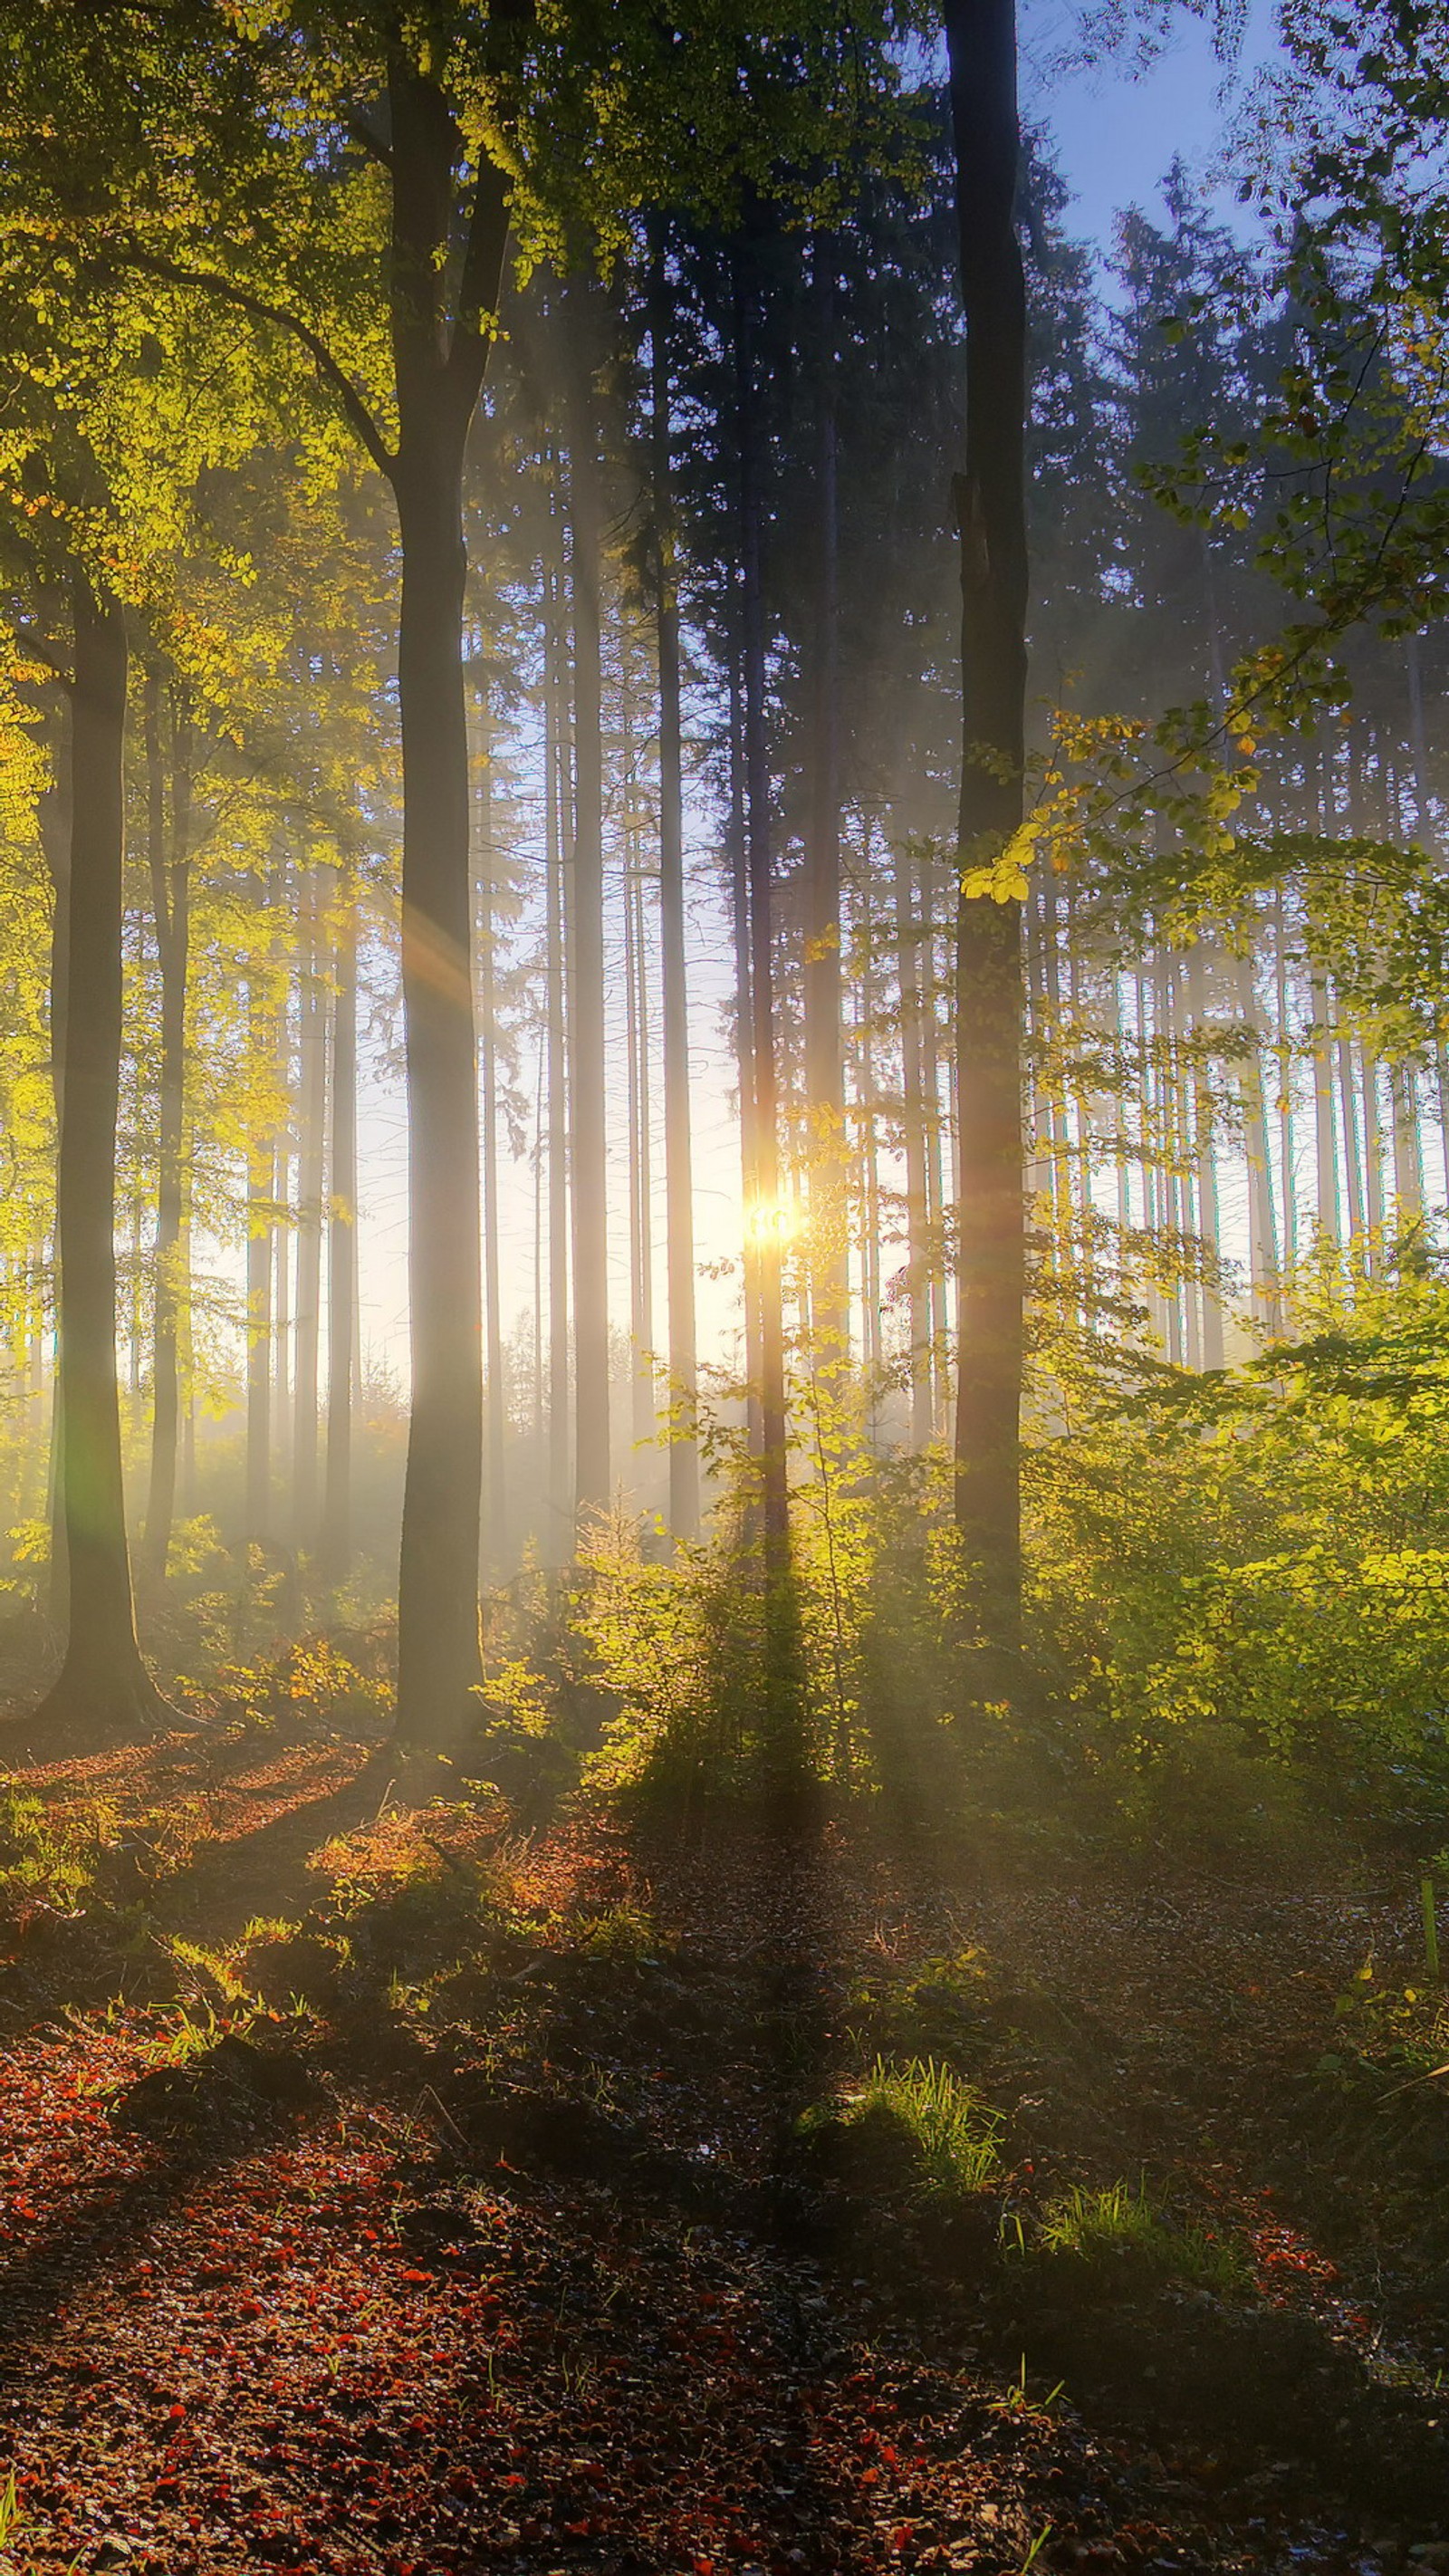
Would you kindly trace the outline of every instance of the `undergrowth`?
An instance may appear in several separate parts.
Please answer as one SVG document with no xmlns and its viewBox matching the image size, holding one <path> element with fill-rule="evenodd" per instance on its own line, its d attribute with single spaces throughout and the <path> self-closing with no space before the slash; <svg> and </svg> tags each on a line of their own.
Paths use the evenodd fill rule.
<svg viewBox="0 0 1449 2576">
<path fill-rule="evenodd" d="M 1046 2259 L 1080 2265 L 1097 2276 L 1117 2268 L 1227 2294 L 1245 2292 L 1252 2279 L 1239 2252 L 1198 2224 L 1177 2222 L 1150 2198 L 1144 2186 L 1135 2189 L 1120 2181 L 1104 2188 L 1076 2185 L 1043 2207 L 1037 2222 L 1036 2246 Z"/>
</svg>

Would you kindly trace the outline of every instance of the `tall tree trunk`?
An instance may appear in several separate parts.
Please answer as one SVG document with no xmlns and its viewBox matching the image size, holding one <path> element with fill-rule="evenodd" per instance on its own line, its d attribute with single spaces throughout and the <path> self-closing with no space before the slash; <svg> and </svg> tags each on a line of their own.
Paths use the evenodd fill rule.
<svg viewBox="0 0 1449 2576">
<path fill-rule="evenodd" d="M 1321 1240 L 1335 1246 L 1340 1234 L 1338 1176 L 1332 1066 L 1331 1003 L 1326 983 L 1316 978 L 1313 987 L 1313 1056 L 1316 1168 L 1316 1222 Z"/>
<path fill-rule="evenodd" d="M 61 1481 L 69 1583 L 69 1635 L 62 1667 L 39 1716 L 100 1735 L 154 1721 L 162 1706 L 137 1646 L 125 1517 L 116 1349 L 115 1174 L 122 1016 L 122 877 L 124 830 L 124 753 L 128 660 L 123 612 L 79 575 L 74 583 L 74 661 L 71 724 L 71 821 L 65 975 L 64 1066 L 57 1181 L 61 1403 Z"/>
<path fill-rule="evenodd" d="M 485 371 L 499 294 L 508 218 L 506 182 L 484 153 L 478 156 L 456 319 L 444 325 L 458 136 L 438 87 L 396 54 L 389 75 L 392 230 L 390 257 L 391 333 L 399 416 L 398 452 L 391 468 L 403 556 L 399 683 L 403 768 L 402 967 L 408 1095 L 411 1407 L 400 1548 L 398 1734 L 403 1743 L 439 1745 L 456 1735 L 481 1674 L 479 1582 L 483 1418 L 478 1088 L 472 988 L 467 727 L 461 641 L 465 574 L 462 480 L 465 443 Z"/>
<path fill-rule="evenodd" d="M 1251 1039 L 1239 1080 L 1248 1168 L 1250 1289 L 1254 1314 L 1275 1335 L 1279 1328 L 1277 1280 L 1278 1260 L 1272 1186 L 1272 1172 L 1265 1105 L 1258 1010 L 1251 961 L 1245 956 L 1237 960 L 1239 1006 Z"/>
<path fill-rule="evenodd" d="M 814 451 L 816 526 L 810 673 L 808 821 L 803 992 L 810 1211 L 812 1316 L 811 1349 L 817 1365 L 840 1366 L 848 1359 L 847 1222 L 841 995 L 837 414 L 833 248 L 828 235 L 815 243 L 813 293 L 817 334 Z"/>
<path fill-rule="evenodd" d="M 546 1563 L 557 1564 L 571 1553 L 563 1537 L 571 1522 L 569 1394 L 569 1210 L 568 1155 L 569 1115 L 566 1068 L 565 833 L 572 802 L 571 774 L 562 719 L 560 590 L 555 563 L 545 566 L 546 963 L 548 1090 L 549 1446 Z"/>
<path fill-rule="evenodd" d="M 1396 1214 L 1396 1235 L 1401 1239 L 1422 1220 L 1424 1199 L 1422 1165 L 1417 1106 L 1417 1089 L 1414 1067 L 1402 1064 L 1390 1065 L 1390 1088 L 1392 1111 L 1392 1141 Z"/>
<path fill-rule="evenodd" d="M 956 485 L 961 538 L 963 729 L 959 854 L 963 871 L 996 860 L 1021 822 L 1023 806 L 1027 576 L 1024 473 L 1026 314 L 1023 266 L 1013 218 L 1019 154 L 1014 0 L 945 0 L 967 362 L 965 468 Z M 1024 1341 L 1025 1243 L 1020 1049 L 1023 993 L 1020 904 L 962 897 L 958 919 L 956 1012 L 960 1202 L 955 1511 L 967 1558 L 979 1568 L 982 1609 L 994 1642 L 1010 1654 L 1019 1644 L 1021 1587 L 1020 1418 Z"/>
<path fill-rule="evenodd" d="M 290 1487 L 292 1474 L 293 1380 L 291 1362 L 292 1326 L 292 1257 L 296 1233 L 291 1194 L 297 1106 L 289 981 L 282 984 L 277 1015 L 276 1076 L 282 1111 L 274 1164 L 273 1266 L 272 1393 L 272 1472 L 284 1492 Z M 295 913 L 295 878 L 290 865 L 283 865 L 278 892 L 280 911 L 290 919 Z"/>
<path fill-rule="evenodd" d="M 1367 1232 L 1366 1263 L 1371 1270 L 1379 1268 L 1382 1259 L 1384 1222 L 1383 1163 L 1384 1140 L 1382 1132 L 1380 1094 L 1380 1061 L 1371 1044 L 1365 1038 L 1359 1048 L 1364 1140 L 1364 1189 Z"/>
<path fill-rule="evenodd" d="M 1352 1041 L 1346 1033 L 1340 1033 L 1336 1049 L 1344 1155 L 1345 1182 L 1350 1244 L 1362 1253 L 1366 1219 L 1354 1063 Z"/>
<path fill-rule="evenodd" d="M 925 1235 L 928 1211 L 922 1064 L 918 929 L 911 906 L 911 870 L 906 848 L 898 844 L 894 858 L 894 894 L 902 1072 L 902 1110 L 906 1171 L 907 1294 L 909 1323 L 910 1443 L 916 1451 L 926 1447 L 932 1432 L 931 1307 Z"/>
<path fill-rule="evenodd" d="M 319 1446 L 318 1396 L 319 1390 L 323 1209 L 326 1139 L 326 1030 L 318 871 L 315 863 L 307 868 L 305 879 L 300 1030 L 300 1129 L 296 1338 L 293 1452 L 293 1535 L 298 1546 L 312 1551 L 317 1541 Z"/>
<path fill-rule="evenodd" d="M 766 692 L 765 618 L 762 573 L 762 498 L 750 295 L 737 258 L 735 277 L 736 390 L 738 419 L 744 745 L 753 1082 L 754 1196 L 747 1210 L 747 1233 L 758 1301 L 760 1356 L 760 1412 L 764 1557 L 767 1582 L 784 1573 L 789 1546 L 784 1349 L 782 1213 L 780 1201 L 777 1077 L 773 992 L 773 864 Z"/>
<path fill-rule="evenodd" d="M 180 1326 L 190 1286 L 184 1275 L 184 1184 L 182 1156 L 185 1106 L 186 1006 L 190 935 L 191 730 L 179 688 L 172 688 L 171 811 L 168 854 L 159 683 L 147 703 L 147 762 L 151 777 L 148 848 L 161 984 L 157 1221 L 155 1251 L 151 1468 L 142 1558 L 153 1582 L 164 1578 L 175 1511 L 181 1395 Z"/>
<path fill-rule="evenodd" d="M 1196 1150 L 1196 1171 L 1199 1231 L 1214 1277 L 1204 1281 L 1202 1289 L 1201 1361 L 1208 1370 L 1222 1369 L 1225 1361 L 1224 1315 L 1215 1276 L 1220 1256 L 1220 1217 L 1217 1164 L 1214 1139 L 1215 1111 L 1205 1054 L 1207 1000 L 1204 963 L 1199 946 L 1189 951 L 1190 1007 L 1193 1015 L 1194 1059 L 1193 1110 Z M 1258 1107 L 1261 1120 L 1261 1075 L 1258 1079 Z"/>
<path fill-rule="evenodd" d="M 944 1427 L 949 1319 L 946 1260 L 938 1017 L 937 1012 L 938 976 L 934 870 L 928 850 L 922 848 L 918 877 L 919 923 L 920 1051 L 924 1138 L 929 1359 L 933 1391 L 931 1428 L 933 1436 Z"/>
<path fill-rule="evenodd" d="M 757 1200 L 755 1067 L 749 925 L 748 845 L 746 824 L 744 691 L 739 637 L 730 637 L 729 700 L 730 797 L 726 840 L 735 978 L 735 1027 L 741 1161 L 741 1185 L 746 1239 L 742 1263 L 747 1432 L 750 1454 L 759 1456 L 762 1443 L 759 1271 L 749 1239 L 750 1213 Z"/>
<path fill-rule="evenodd" d="M 688 1542 L 698 1535 L 700 1512 L 699 1453 L 692 1419 L 697 1380 L 697 1353 L 688 1014 L 684 900 L 680 629 L 670 410 L 667 287 L 661 260 L 656 257 L 651 277 L 651 454 L 656 557 L 656 648 L 659 698 L 660 908 L 666 1211 L 666 1255 L 671 1393 L 669 1460 L 669 1527 L 674 1540 Z"/>
<path fill-rule="evenodd" d="M 244 1540 L 261 1544 L 271 1537 L 271 1437 L 272 1241 L 274 1224 L 276 1139 L 253 1131 L 247 1144 L 246 1376 Z M 253 976 L 249 1004 L 251 1054 L 257 1074 L 264 1080 L 271 1069 L 268 978 Z M 262 946 L 264 886 L 256 879 L 257 945 Z"/>
<path fill-rule="evenodd" d="M 872 1427 L 875 1419 L 876 1384 L 881 1363 L 881 1286 L 879 1266 L 880 1230 L 877 1136 L 879 1106 L 876 1083 L 874 1010 L 875 1000 L 869 825 L 860 882 L 860 959 L 855 1090 L 861 1167 L 859 1183 L 861 1336 L 863 1358 L 871 1377 Z"/>
<path fill-rule="evenodd" d="M 593 364 L 592 290 L 576 281 L 568 288 L 565 313 L 572 543 L 575 798 L 573 903 L 570 922 L 572 985 L 570 1093 L 575 1373 L 575 1493 L 578 1528 L 610 1500 L 610 1362 L 608 1317 L 605 972 L 603 913 L 603 763 L 601 685 L 601 511 Z"/>
<path fill-rule="evenodd" d="M 479 1002 L 483 1080 L 482 1128 L 486 1378 L 485 1404 L 486 1509 L 482 1523 L 486 1561 L 501 1573 L 508 1558 L 507 1495 L 505 1460 L 506 1427 L 499 1208 L 499 1110 L 497 964 L 496 955 L 497 879 L 492 790 L 492 723 L 486 680 L 479 690 L 480 765 L 479 788 Z"/>
<path fill-rule="evenodd" d="M 40 798 L 38 822 L 52 893 L 52 924 L 49 963 L 49 1034 L 51 1091 L 57 1139 L 63 1122 L 70 909 L 70 878 L 73 817 L 71 789 L 74 765 L 72 705 L 68 696 L 58 712 L 52 748 L 52 783 Z M 68 1565 L 64 1520 L 59 1341 L 59 1243 L 52 1239 L 50 1250 L 54 1363 L 51 1376 L 46 1481 L 50 1537 L 48 1612 L 58 1633 L 65 1629 L 68 1599 Z"/>
<path fill-rule="evenodd" d="M 1285 1273 L 1291 1273 L 1298 1254 L 1298 1218 L 1292 1084 L 1293 1049 L 1290 1016 L 1287 944 L 1282 889 L 1275 890 L 1273 909 L 1274 934 L 1273 943 L 1278 1099 L 1279 1156 L 1282 1202 L 1282 1259 Z M 1273 1216 L 1271 1171 L 1268 1176 L 1268 1215 Z M 1281 1313 L 1274 1319 L 1274 1330 L 1281 1329 Z"/>
<path fill-rule="evenodd" d="M 656 1420 L 654 1372 L 650 1037 L 647 982 L 647 938 L 638 837 L 631 819 L 626 825 L 623 893 L 629 1072 L 632 1407 L 632 1438 L 637 1449 L 654 1440 Z M 637 785 L 633 778 L 632 740 L 627 753 L 629 776 L 625 801 L 631 817 Z"/>
<path fill-rule="evenodd" d="M 355 892 L 347 871 L 339 870 L 335 959 L 331 1079 L 332 1122 L 328 1230 L 328 1360 L 325 1483 L 319 1562 L 324 1583 L 334 1588 L 346 1579 L 351 1557 L 352 1414 L 355 1361 L 357 1174 L 357 928 Z"/>
</svg>

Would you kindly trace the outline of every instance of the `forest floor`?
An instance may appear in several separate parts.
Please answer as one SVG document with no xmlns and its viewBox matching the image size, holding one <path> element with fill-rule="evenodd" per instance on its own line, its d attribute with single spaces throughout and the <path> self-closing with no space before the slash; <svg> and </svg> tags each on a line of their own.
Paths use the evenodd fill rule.
<svg viewBox="0 0 1449 2576">
<path fill-rule="evenodd" d="M 1449 2569 L 1449 2463 L 1436 2396 L 1449 2330 L 1449 2104 L 1394 2039 L 1417 1957 L 1414 1891 L 1324 1862 L 1195 1877 L 1144 1864 L 1077 1873 L 1007 1855 L 926 1862 L 862 1817 L 644 1841 L 603 1810 L 524 1837 L 494 1814 L 483 1879 L 476 1844 L 403 1813 L 369 1745 L 278 1737 L 173 1742 L 23 1774 L 61 1823 L 99 1798 L 132 1821 L 108 1860 L 106 1904 L 17 1915 L 0 1975 L 0 2406 L 1 2570 L 304 2571 L 354 2576 L 462 2576 L 476 2568 L 713 2576 L 897 2569 Z M 953 2062 L 1001 2115 L 1001 2169 L 974 2225 L 947 2224 L 882 2178 L 817 2170 L 801 2154 L 796 2123 L 880 2050 Z M 1054 2192 L 1145 2179 L 1176 2214 L 1243 2250 L 1243 2283 L 1230 2294 L 1134 2266 L 1043 2260 L 1032 2231 Z M 273 1996 L 243 2002 L 228 1959 Z M 346 1961 L 324 1937 L 343 1905 Z"/>
</svg>

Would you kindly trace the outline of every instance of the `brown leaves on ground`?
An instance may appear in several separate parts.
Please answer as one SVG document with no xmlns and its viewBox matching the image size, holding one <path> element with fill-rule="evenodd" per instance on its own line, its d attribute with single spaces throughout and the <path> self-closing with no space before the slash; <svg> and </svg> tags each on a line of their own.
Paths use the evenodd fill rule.
<svg viewBox="0 0 1449 2576">
<path fill-rule="evenodd" d="M 1267 2424 L 1258 2454 L 1085 2423 L 1027 2356 L 1007 2359 L 989 2295 L 968 2283 L 932 2297 L 880 2252 L 759 2224 L 795 2105 L 827 2095 L 926 1962 L 976 1949 L 989 1963 L 989 2011 L 969 1991 L 961 2045 L 1008 2115 L 1008 2204 L 1026 2213 L 1059 2181 L 1152 2169 L 1249 2243 L 1271 2297 L 1316 2306 L 1345 2337 L 1377 2330 L 1351 2225 L 1328 2247 L 1326 2178 L 1280 2170 L 1303 2126 L 1300 2085 L 1334 1988 L 1365 1940 L 1394 1938 L 1395 1906 L 1316 1889 L 1045 1888 L 1024 1877 L 946 1888 L 839 1825 L 803 1844 L 758 1835 L 637 1854 L 602 1816 L 523 1842 L 499 1808 L 476 1820 L 393 1809 L 363 1747 L 276 1744 L 218 1755 L 161 1745 L 32 1775 L 56 1808 L 101 1797 L 132 1819 L 170 1806 L 200 1820 L 183 1864 L 125 1925 L 108 2000 L 71 2014 L 25 1946 L 0 1984 L 10 2039 L 1 2067 L 0 2484 L 15 2469 L 22 2517 L 8 2544 L 18 2568 L 131 2567 L 162 2576 L 218 2576 L 258 2565 L 334 2576 L 463 2576 L 478 2568 L 676 2576 L 910 2569 L 1274 2569 L 1379 2566 L 1436 2537 L 1421 2503 L 1376 2534 L 1313 2506 Z M 507 1955 L 433 1974 L 437 1940 L 410 1991 L 340 1980 L 337 2014 L 250 2011 L 226 2053 L 226 2010 L 181 2012 L 147 1984 L 168 1931 L 234 1942 L 246 1911 L 297 1916 L 340 1879 L 368 1904 L 430 1865 L 477 1869 L 511 1929 Z M 510 2161 L 470 2145 L 468 2103 L 518 2096 L 616 2141 L 616 2159 Z"/>
</svg>

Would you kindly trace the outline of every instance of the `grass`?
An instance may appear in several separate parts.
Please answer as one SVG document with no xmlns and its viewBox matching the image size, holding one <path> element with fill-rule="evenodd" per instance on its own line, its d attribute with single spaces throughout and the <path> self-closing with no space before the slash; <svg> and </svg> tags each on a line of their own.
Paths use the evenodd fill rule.
<svg viewBox="0 0 1449 2576">
<path fill-rule="evenodd" d="M 1249 2285 L 1246 2268 L 1237 2250 L 1196 2225 L 1178 2225 L 1151 2200 L 1145 2189 L 1119 2182 L 1097 2190 L 1077 2185 L 1044 2208 L 1039 2222 L 1038 2244 L 1048 2257 L 1072 2259 L 1096 2267 L 1126 2260 L 1156 2276 L 1223 2293 L 1240 2291 Z"/>
<path fill-rule="evenodd" d="M 891 2124 L 908 2138 L 914 2151 L 925 2196 L 940 2199 L 977 2195 L 993 2181 L 1000 2165 L 997 2138 L 1000 2118 L 948 2067 L 932 2059 L 914 2059 L 900 2067 L 878 2057 L 863 2085 L 847 2098 L 840 2116 L 845 2127 Z"/>
</svg>

